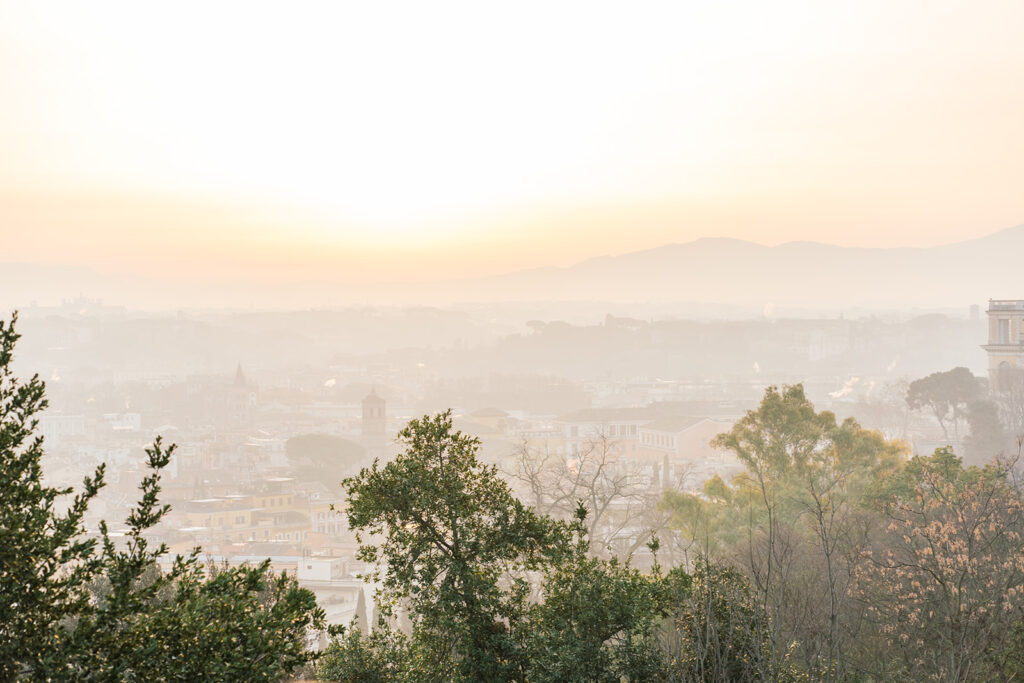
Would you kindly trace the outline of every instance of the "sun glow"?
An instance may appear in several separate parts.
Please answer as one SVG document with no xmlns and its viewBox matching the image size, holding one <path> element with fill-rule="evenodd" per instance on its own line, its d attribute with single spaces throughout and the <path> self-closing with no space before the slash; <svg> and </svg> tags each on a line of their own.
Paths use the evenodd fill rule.
<svg viewBox="0 0 1024 683">
<path fill-rule="evenodd" d="M 624 192 L 650 181 L 648 170 L 632 164 L 627 172 L 607 155 L 607 140 L 629 126 L 630 113 L 656 96 L 655 75 L 636 68 L 640 62 L 672 64 L 682 44 L 657 40 L 629 45 L 628 51 L 606 49 L 642 17 L 615 12 L 583 14 L 580 7 L 551 13 L 551 21 L 539 23 L 531 13 L 494 14 L 476 3 L 455 5 L 438 12 L 434 6 L 329 3 L 305 10 L 275 5 L 204 4 L 161 13 L 133 2 L 103 10 L 68 4 L 59 13 L 36 6 L 20 6 L 21 21 L 46 26 L 51 44 L 20 42 L 20 50 L 53 67 L 53 91 L 90 105 L 54 122 L 63 133 L 46 146 L 61 154 L 36 160 L 20 176 L 146 191 L 213 196 L 236 195 L 330 210 L 338 222 L 404 237 L 437 230 L 441 219 L 544 198 L 599 196 L 612 185 Z M 570 47 L 564 31 L 575 24 L 578 31 Z M 74 73 L 64 70 L 61 58 L 76 60 Z M 57 104 L 47 95 L 41 104 Z"/>
<path fill-rule="evenodd" d="M 224 208 L 219 227 L 209 210 L 203 228 L 180 227 L 201 242 L 211 231 L 227 244 L 240 229 L 268 243 L 384 248 L 521 242 L 551 254 L 585 242 L 599 253 L 717 234 L 769 241 L 813 238 L 843 243 L 891 241 L 897 223 L 904 242 L 933 242 L 969 229 L 998 227 L 1020 221 L 1020 179 L 1024 177 L 1023 90 L 1006 86 L 1020 81 L 1024 60 L 1014 28 L 1024 19 L 1024 5 L 1009 2 L 936 10 L 927 2 L 864 2 L 853 6 L 784 3 L 518 3 L 500 8 L 487 3 L 179 3 L 163 6 L 137 2 L 0 4 L 0 139 L 0 192 L 121 196 L 107 205 L 115 225 L 119 206 L 150 195 Z M 109 248 L 114 230 L 97 218 L 94 237 Z"/>
</svg>

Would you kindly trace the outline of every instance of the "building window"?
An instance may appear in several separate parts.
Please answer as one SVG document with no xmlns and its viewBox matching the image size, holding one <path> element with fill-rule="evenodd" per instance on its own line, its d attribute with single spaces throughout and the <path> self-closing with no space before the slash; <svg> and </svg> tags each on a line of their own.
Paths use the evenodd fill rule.
<svg viewBox="0 0 1024 683">
<path fill-rule="evenodd" d="M 1009 319 L 998 319 L 998 343 L 1003 344 L 1009 343 Z"/>
</svg>

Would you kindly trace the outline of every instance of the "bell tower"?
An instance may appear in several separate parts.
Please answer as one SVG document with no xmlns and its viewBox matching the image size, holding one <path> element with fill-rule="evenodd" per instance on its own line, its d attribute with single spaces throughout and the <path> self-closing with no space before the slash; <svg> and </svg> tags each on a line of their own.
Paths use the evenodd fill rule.
<svg viewBox="0 0 1024 683">
<path fill-rule="evenodd" d="M 361 433 L 363 443 L 371 452 L 382 448 L 385 444 L 386 424 L 386 404 L 385 399 L 379 396 L 373 387 L 370 392 L 362 401 L 362 410 Z"/>
</svg>

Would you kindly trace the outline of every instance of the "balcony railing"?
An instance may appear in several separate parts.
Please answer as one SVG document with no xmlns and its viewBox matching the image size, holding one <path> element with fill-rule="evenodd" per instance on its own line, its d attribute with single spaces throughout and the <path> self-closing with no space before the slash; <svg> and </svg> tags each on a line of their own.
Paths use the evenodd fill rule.
<svg viewBox="0 0 1024 683">
<path fill-rule="evenodd" d="M 990 311 L 1024 311 L 1024 300 L 1000 300 L 990 299 L 988 309 Z"/>
</svg>

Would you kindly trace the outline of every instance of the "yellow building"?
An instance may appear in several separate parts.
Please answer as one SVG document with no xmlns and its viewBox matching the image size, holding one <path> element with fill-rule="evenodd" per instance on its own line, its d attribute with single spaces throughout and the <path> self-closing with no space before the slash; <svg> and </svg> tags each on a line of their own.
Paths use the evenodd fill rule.
<svg viewBox="0 0 1024 683">
<path fill-rule="evenodd" d="M 180 529 L 188 534 L 216 540 L 238 542 L 275 540 L 302 541 L 312 529 L 308 502 L 289 493 L 269 494 L 238 495 L 187 501 L 175 509 Z"/>
<path fill-rule="evenodd" d="M 309 509 L 312 531 L 331 537 L 341 536 L 348 533 L 347 515 L 343 512 L 344 505 L 340 503 L 336 505 L 328 501 L 310 503 Z"/>
</svg>

